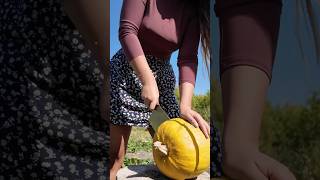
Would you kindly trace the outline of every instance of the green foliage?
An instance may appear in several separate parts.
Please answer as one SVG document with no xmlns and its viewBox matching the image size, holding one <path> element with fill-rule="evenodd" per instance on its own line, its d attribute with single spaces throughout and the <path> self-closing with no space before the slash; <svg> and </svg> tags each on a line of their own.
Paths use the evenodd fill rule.
<svg viewBox="0 0 320 180">
<path fill-rule="evenodd" d="M 280 107 L 274 107 L 268 106 L 264 114 L 261 141 L 261 149 L 268 154 L 284 163 L 294 172 L 298 179 L 320 179 L 320 125 L 320 96 L 316 94 L 310 98 L 310 100 L 306 106 L 296 106 L 288 105 Z"/>
<path fill-rule="evenodd" d="M 125 166 L 136 165 L 143 165 L 152 164 L 153 162 L 152 160 L 148 160 L 135 158 L 125 158 L 124 163 Z"/>
<path fill-rule="evenodd" d="M 209 92 L 204 95 L 198 95 L 193 97 L 192 102 L 192 108 L 197 112 L 202 115 L 203 118 L 207 121 L 209 121 L 210 117 L 210 94 Z"/>
<path fill-rule="evenodd" d="M 143 128 L 135 127 L 133 127 L 131 133 L 128 144 L 127 151 L 131 153 L 134 153 L 140 151 L 151 152 L 152 150 L 152 141 L 151 137 L 147 131 Z"/>
<path fill-rule="evenodd" d="M 263 117 L 261 132 L 260 149 L 289 167 L 297 177 L 300 180 L 316 180 L 320 179 L 320 93 L 315 93 L 309 100 L 306 106 L 298 105 L 288 105 L 272 107 L 270 103 L 267 103 Z M 211 96 L 211 105 L 215 123 L 222 132 L 223 118 L 221 92 L 217 83 L 213 82 L 213 96 Z"/>
<path fill-rule="evenodd" d="M 200 114 L 206 121 L 209 121 L 210 117 L 210 93 L 209 91 L 204 95 L 194 95 L 192 98 L 192 106 L 193 110 L 194 110 Z M 178 89 L 177 88 L 175 93 L 178 99 L 180 98 Z"/>
<path fill-rule="evenodd" d="M 140 151 L 144 151 L 151 152 L 152 150 L 152 139 L 151 139 L 147 141 L 142 141 L 138 139 L 134 139 L 128 142 L 128 147 L 127 151 L 132 153 Z"/>
<path fill-rule="evenodd" d="M 223 120 L 223 116 L 222 101 L 222 97 L 220 87 L 218 82 L 214 80 L 212 80 L 211 83 L 212 94 L 210 98 L 211 100 L 210 105 L 211 103 L 211 107 L 212 115 L 210 119 L 211 124 L 213 124 L 220 130 L 220 134 L 222 134 Z"/>
</svg>

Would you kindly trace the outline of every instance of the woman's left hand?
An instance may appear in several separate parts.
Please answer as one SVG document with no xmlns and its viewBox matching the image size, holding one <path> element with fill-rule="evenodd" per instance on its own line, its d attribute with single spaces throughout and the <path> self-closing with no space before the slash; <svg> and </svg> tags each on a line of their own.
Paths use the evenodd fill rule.
<svg viewBox="0 0 320 180">
<path fill-rule="evenodd" d="M 192 107 L 185 107 L 181 106 L 180 109 L 180 114 L 181 118 L 185 119 L 197 128 L 199 127 L 202 131 L 207 139 L 210 135 L 210 127 L 208 123 L 204 120 L 200 114 L 195 111 L 190 108 Z"/>
</svg>

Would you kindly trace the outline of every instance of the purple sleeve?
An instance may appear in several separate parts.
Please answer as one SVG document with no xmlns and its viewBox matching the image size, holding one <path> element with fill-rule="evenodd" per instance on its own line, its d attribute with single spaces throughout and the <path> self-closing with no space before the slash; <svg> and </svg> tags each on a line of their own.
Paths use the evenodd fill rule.
<svg viewBox="0 0 320 180">
<path fill-rule="evenodd" d="M 244 65 L 252 66 L 261 70 L 266 73 L 270 80 L 272 79 L 272 73 L 276 52 L 281 16 L 282 4 L 280 0 L 242 0 L 247 3 L 239 4 L 240 0 L 217 0 L 216 12 L 219 18 L 220 33 L 221 33 L 220 39 L 221 43 L 220 52 L 220 76 L 228 69 L 235 66 Z"/>
<path fill-rule="evenodd" d="M 188 82 L 194 85 L 195 85 L 197 71 L 198 63 L 198 50 L 200 38 L 200 26 L 198 20 L 194 17 L 189 23 L 189 24 L 184 34 L 184 38 L 182 42 L 182 44 L 179 50 L 178 60 L 179 74 L 179 83 L 181 84 L 185 82 Z"/>
<path fill-rule="evenodd" d="M 119 35 L 119 39 L 126 56 L 129 61 L 139 56 L 144 54 L 142 47 L 138 38 L 138 33 L 141 22 L 143 18 L 146 5 L 146 0 L 123 0 L 122 8 L 121 13 L 120 20 Z"/>
</svg>

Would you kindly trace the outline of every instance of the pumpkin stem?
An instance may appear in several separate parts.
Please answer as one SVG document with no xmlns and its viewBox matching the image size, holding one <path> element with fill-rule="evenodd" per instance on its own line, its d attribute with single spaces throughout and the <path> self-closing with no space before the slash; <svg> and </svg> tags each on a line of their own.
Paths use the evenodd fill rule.
<svg viewBox="0 0 320 180">
<path fill-rule="evenodd" d="M 159 152 L 160 150 L 163 154 L 167 155 L 168 154 L 168 150 L 166 145 L 163 144 L 159 141 L 154 142 L 153 144 L 155 148 L 155 149 L 159 149 Z"/>
</svg>

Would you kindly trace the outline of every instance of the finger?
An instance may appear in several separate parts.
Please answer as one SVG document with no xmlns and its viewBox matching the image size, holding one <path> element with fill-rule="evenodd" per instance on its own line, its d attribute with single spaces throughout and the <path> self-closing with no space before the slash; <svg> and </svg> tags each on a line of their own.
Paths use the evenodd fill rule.
<svg viewBox="0 0 320 180">
<path fill-rule="evenodd" d="M 263 165 L 262 162 L 260 168 L 269 176 L 271 180 L 280 180 L 284 179 L 289 180 L 296 180 L 295 176 L 293 174 L 286 166 L 272 158 L 262 153 L 261 154 L 261 161 L 265 163 Z"/>
<path fill-rule="evenodd" d="M 205 126 L 207 134 L 208 134 L 208 138 L 210 138 L 210 126 L 207 125 L 209 124 L 205 123 Z"/>
<path fill-rule="evenodd" d="M 203 119 L 201 115 L 196 112 L 194 112 L 193 115 L 196 120 L 200 126 L 200 128 L 203 132 L 207 139 L 208 137 L 209 139 L 209 130 L 207 122 Z"/>
<path fill-rule="evenodd" d="M 149 108 L 151 109 L 149 110 L 154 110 L 157 104 L 157 100 L 156 102 L 155 100 L 151 102 Z"/>
<path fill-rule="evenodd" d="M 200 127 L 199 126 L 197 122 L 193 116 L 189 113 L 188 115 L 187 113 L 187 120 L 196 128 Z"/>
<path fill-rule="evenodd" d="M 208 122 L 204 120 L 204 125 L 209 136 L 210 138 L 210 126 Z M 202 119 L 203 119 L 203 118 L 202 117 Z"/>
<path fill-rule="evenodd" d="M 237 156 L 232 157 L 237 159 L 236 160 L 232 160 L 233 162 L 233 164 L 231 164 L 231 167 L 233 167 L 233 170 L 225 173 L 228 173 L 226 174 L 230 179 L 234 179 L 253 180 L 270 180 L 260 169 L 257 165 L 258 162 L 255 161 L 255 157 L 251 157 L 255 155 L 250 155 L 254 153 L 252 153 L 245 151 L 246 152 L 242 152 L 241 147 L 239 150 L 240 152 L 235 153 L 237 154 L 231 153 Z"/>
<path fill-rule="evenodd" d="M 203 133 L 207 139 L 208 137 L 209 139 L 209 133 L 207 128 L 205 124 L 205 121 L 203 120 L 197 120 L 200 128 Z M 200 117 L 195 117 L 198 118 Z"/>
<path fill-rule="evenodd" d="M 276 168 L 269 170 L 272 171 L 270 175 L 269 175 L 271 180 L 284 180 L 282 179 L 291 180 L 296 180 L 293 174 L 286 168 L 281 167 L 277 169 Z"/>
<path fill-rule="evenodd" d="M 200 122 L 198 123 L 201 130 L 207 139 L 208 137 L 209 139 L 209 135 L 207 129 L 204 124 L 203 122 Z"/>
<path fill-rule="evenodd" d="M 262 173 L 258 167 L 254 164 L 250 164 L 252 165 L 248 168 L 246 174 L 247 172 L 246 176 L 248 176 L 244 179 L 250 179 L 269 180 L 269 179 L 266 175 Z"/>
<path fill-rule="evenodd" d="M 205 120 L 203 120 L 202 123 L 204 128 L 203 129 L 206 133 L 206 138 L 210 138 L 210 128 Z"/>
<path fill-rule="evenodd" d="M 210 138 L 210 129 L 211 129 L 209 124 L 207 122 L 205 123 L 206 125 L 207 131 L 209 135 Z"/>
</svg>

